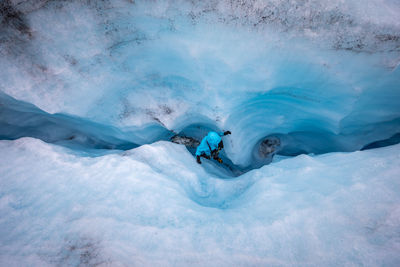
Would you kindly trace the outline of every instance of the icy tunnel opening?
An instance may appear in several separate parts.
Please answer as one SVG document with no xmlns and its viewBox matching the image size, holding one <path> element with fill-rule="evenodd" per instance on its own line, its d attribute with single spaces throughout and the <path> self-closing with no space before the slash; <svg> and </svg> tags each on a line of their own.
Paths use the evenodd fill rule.
<svg viewBox="0 0 400 267">
<path fill-rule="evenodd" d="M 81 155 L 93 157 L 132 149 L 144 144 L 148 144 L 162 140 L 184 145 L 193 156 L 201 140 L 208 132 L 213 131 L 219 132 L 226 129 L 220 129 L 210 120 L 204 117 L 193 117 L 190 125 L 186 125 L 187 121 L 177 126 L 177 130 L 169 130 L 158 121 L 139 129 L 122 130 L 113 126 L 96 123 L 89 120 L 65 114 L 50 114 L 38 108 L 31 104 L 19 101 L 1 92 L 0 97 L 0 139 L 12 140 L 27 136 L 37 138 L 46 142 L 64 146 Z M 368 143 L 362 143 L 357 147 L 343 145 L 357 137 L 335 135 L 328 132 L 297 131 L 285 134 L 279 133 L 272 133 L 254 142 L 248 142 L 253 144 L 250 165 L 240 165 L 233 163 L 224 150 L 219 154 L 224 163 L 220 164 L 209 160 L 204 168 L 217 176 L 230 177 L 237 177 L 249 171 L 273 162 L 275 155 L 280 159 L 305 154 L 319 154 L 332 152 L 349 151 L 377 148 L 400 143 L 398 132 L 384 140 L 378 140 Z M 228 136 L 223 138 L 224 144 L 228 146 L 233 143 Z"/>
</svg>

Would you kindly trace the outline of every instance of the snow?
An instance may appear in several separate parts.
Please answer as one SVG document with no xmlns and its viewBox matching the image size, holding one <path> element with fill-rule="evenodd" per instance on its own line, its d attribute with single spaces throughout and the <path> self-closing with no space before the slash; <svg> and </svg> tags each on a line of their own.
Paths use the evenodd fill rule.
<svg viewBox="0 0 400 267">
<path fill-rule="evenodd" d="M 395 0 L 342 1 L 295 0 L 203 1 L 171 0 L 60 1 L 6 0 L 0 3 L 0 266 L 7 266 L 316 266 L 400 266 L 399 138 L 400 130 L 400 35 L 399 2 Z M 193 156 L 194 146 L 211 130 L 233 132 L 223 138 L 222 165 L 206 159 L 198 166 Z M 188 147 L 172 143 L 173 140 L 190 140 Z"/>
<path fill-rule="evenodd" d="M 116 266 L 142 265 L 183 266 L 189 264 L 196 266 L 240 266 L 259 265 L 282 266 L 326 266 L 345 265 L 394 266 L 399 263 L 400 185 L 398 175 L 400 168 L 400 145 L 352 153 L 332 153 L 314 157 L 303 155 L 273 163 L 233 179 L 228 179 L 210 174 L 194 160 L 184 146 L 163 141 L 122 152 L 96 157 L 84 157 L 71 154 L 71 150 L 30 138 L 21 138 L 16 141 L 0 141 L 1 154 L 9 156 L 0 158 L 0 213 L 5 215 L 0 219 L 0 264 L 45 266 L 54 264 L 79 266 L 85 262 Z"/>
</svg>

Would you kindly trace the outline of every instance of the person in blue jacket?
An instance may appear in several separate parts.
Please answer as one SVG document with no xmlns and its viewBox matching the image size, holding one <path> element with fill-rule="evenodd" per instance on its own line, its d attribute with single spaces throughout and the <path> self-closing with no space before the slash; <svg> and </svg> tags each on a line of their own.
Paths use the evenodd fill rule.
<svg viewBox="0 0 400 267">
<path fill-rule="evenodd" d="M 212 157 L 220 163 L 222 163 L 222 159 L 220 158 L 219 157 L 219 151 L 223 148 L 223 144 L 221 136 L 225 136 L 226 135 L 231 134 L 231 131 L 227 131 L 220 133 L 215 132 L 211 131 L 202 140 L 196 151 L 196 159 L 198 164 L 201 164 L 200 157 L 205 157 L 203 158 L 209 159 Z"/>
</svg>

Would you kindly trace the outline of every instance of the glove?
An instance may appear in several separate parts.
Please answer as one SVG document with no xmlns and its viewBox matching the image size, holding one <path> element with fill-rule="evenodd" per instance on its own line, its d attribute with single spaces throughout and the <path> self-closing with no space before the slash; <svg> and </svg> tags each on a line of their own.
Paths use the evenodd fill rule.
<svg viewBox="0 0 400 267">
<path fill-rule="evenodd" d="M 216 160 L 220 163 L 222 163 L 223 162 L 221 158 L 219 158 Z"/>
<path fill-rule="evenodd" d="M 201 164 L 200 157 L 198 156 L 196 156 L 197 163 L 200 164 Z"/>
<path fill-rule="evenodd" d="M 232 133 L 229 131 L 225 131 L 224 133 L 224 137 L 226 135 L 228 135 Z"/>
</svg>

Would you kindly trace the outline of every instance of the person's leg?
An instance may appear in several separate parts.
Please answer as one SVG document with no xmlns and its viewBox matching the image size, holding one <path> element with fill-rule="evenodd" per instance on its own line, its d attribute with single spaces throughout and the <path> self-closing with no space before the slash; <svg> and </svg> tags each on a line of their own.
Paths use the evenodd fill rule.
<svg viewBox="0 0 400 267">
<path fill-rule="evenodd" d="M 210 156 L 209 156 L 204 153 L 202 153 L 199 157 L 197 154 L 196 159 L 197 163 L 200 164 L 201 164 L 201 162 L 200 158 L 203 157 L 207 159 L 210 159 Z"/>
<path fill-rule="evenodd" d="M 222 160 L 219 156 L 219 151 L 218 150 L 214 152 L 213 155 L 213 159 L 219 161 L 217 162 L 222 163 Z"/>
</svg>

